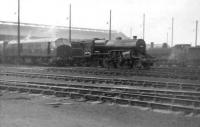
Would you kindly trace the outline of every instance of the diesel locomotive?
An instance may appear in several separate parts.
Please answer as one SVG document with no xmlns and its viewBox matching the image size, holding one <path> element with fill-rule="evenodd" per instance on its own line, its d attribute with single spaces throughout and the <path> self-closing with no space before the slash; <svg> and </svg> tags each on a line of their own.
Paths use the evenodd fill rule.
<svg viewBox="0 0 200 127">
<path fill-rule="evenodd" d="M 131 68 L 150 68 L 153 64 L 152 57 L 146 53 L 146 42 L 142 39 L 137 39 L 135 36 L 133 39 L 129 39 L 123 40 L 120 37 L 115 40 L 109 40 L 94 38 L 96 39 L 72 40 L 70 43 L 68 39 L 61 38 L 41 39 L 22 40 L 20 44 L 20 61 L 24 63 L 32 63 L 36 64 L 41 63 L 58 65 L 67 66 L 65 65 L 76 66 L 97 66 L 118 68 L 122 68 L 126 67 Z M 18 60 L 18 45 L 16 41 L 9 41 L 11 42 L 6 42 L 1 46 L 1 50 L 3 55 L 1 55 L 1 59 L 7 62 L 14 62 Z"/>
</svg>

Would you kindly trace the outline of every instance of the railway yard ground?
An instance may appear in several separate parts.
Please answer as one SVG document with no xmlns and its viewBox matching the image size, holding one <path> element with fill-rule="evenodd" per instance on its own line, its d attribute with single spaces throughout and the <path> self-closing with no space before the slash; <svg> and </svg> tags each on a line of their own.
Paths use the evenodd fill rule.
<svg viewBox="0 0 200 127">
<path fill-rule="evenodd" d="M 0 126 L 3 127 L 85 127 L 200 127 L 200 69 L 182 68 L 153 68 L 150 70 L 119 70 L 88 67 L 65 67 L 67 68 L 28 66 L 0 65 Z"/>
</svg>

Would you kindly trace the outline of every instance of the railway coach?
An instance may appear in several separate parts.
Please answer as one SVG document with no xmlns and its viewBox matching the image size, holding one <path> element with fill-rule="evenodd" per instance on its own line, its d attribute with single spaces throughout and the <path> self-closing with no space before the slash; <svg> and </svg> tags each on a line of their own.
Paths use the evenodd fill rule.
<svg viewBox="0 0 200 127">
<path fill-rule="evenodd" d="M 42 39 L 38 39 L 26 40 L 21 40 L 20 45 L 20 57 L 21 62 L 28 63 L 53 63 L 62 61 L 67 61 L 69 57 L 71 54 L 71 45 L 67 39 L 61 38 L 46 38 Z M 5 50 L 4 52 L 6 61 L 11 62 L 15 62 L 17 61 L 18 51 L 18 45 L 17 41 L 11 41 L 5 46 Z"/>
</svg>

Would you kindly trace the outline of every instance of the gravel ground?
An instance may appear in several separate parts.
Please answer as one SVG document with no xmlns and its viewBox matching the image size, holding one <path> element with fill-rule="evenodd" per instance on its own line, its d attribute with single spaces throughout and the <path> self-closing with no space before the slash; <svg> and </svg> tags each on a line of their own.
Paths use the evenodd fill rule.
<svg viewBox="0 0 200 127">
<path fill-rule="evenodd" d="M 117 105 L 101 104 L 78 102 L 74 101 L 64 98 L 48 97 L 40 95 L 33 95 L 14 93 L 6 92 L 4 91 L 0 97 L 0 127 L 200 127 L 200 117 L 196 116 L 185 116 L 181 113 L 163 112 L 159 111 L 155 112 L 145 109 L 139 110 L 135 107 L 123 106 Z"/>
</svg>

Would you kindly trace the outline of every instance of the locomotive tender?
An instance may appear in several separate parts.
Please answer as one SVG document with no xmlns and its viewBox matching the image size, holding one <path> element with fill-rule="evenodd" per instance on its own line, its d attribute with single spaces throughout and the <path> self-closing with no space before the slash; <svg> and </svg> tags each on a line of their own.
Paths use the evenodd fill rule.
<svg viewBox="0 0 200 127">
<path fill-rule="evenodd" d="M 133 39 L 129 39 L 123 40 L 119 38 L 115 40 L 91 39 L 79 40 L 72 40 L 70 43 L 68 39 L 60 38 L 53 38 L 49 39 L 42 39 L 22 40 L 20 44 L 20 57 L 22 62 L 27 63 L 41 63 L 61 65 L 65 65 L 88 66 L 97 66 L 110 67 L 119 68 L 123 67 L 136 68 L 149 68 L 153 63 L 150 56 L 146 52 L 146 44 L 144 40 L 135 38 Z M 5 59 L 5 61 L 12 62 L 16 61 L 17 57 L 18 45 L 16 41 L 11 41 L 7 43 L 4 43 L 1 48 L 4 55 L 0 57 Z"/>
</svg>

